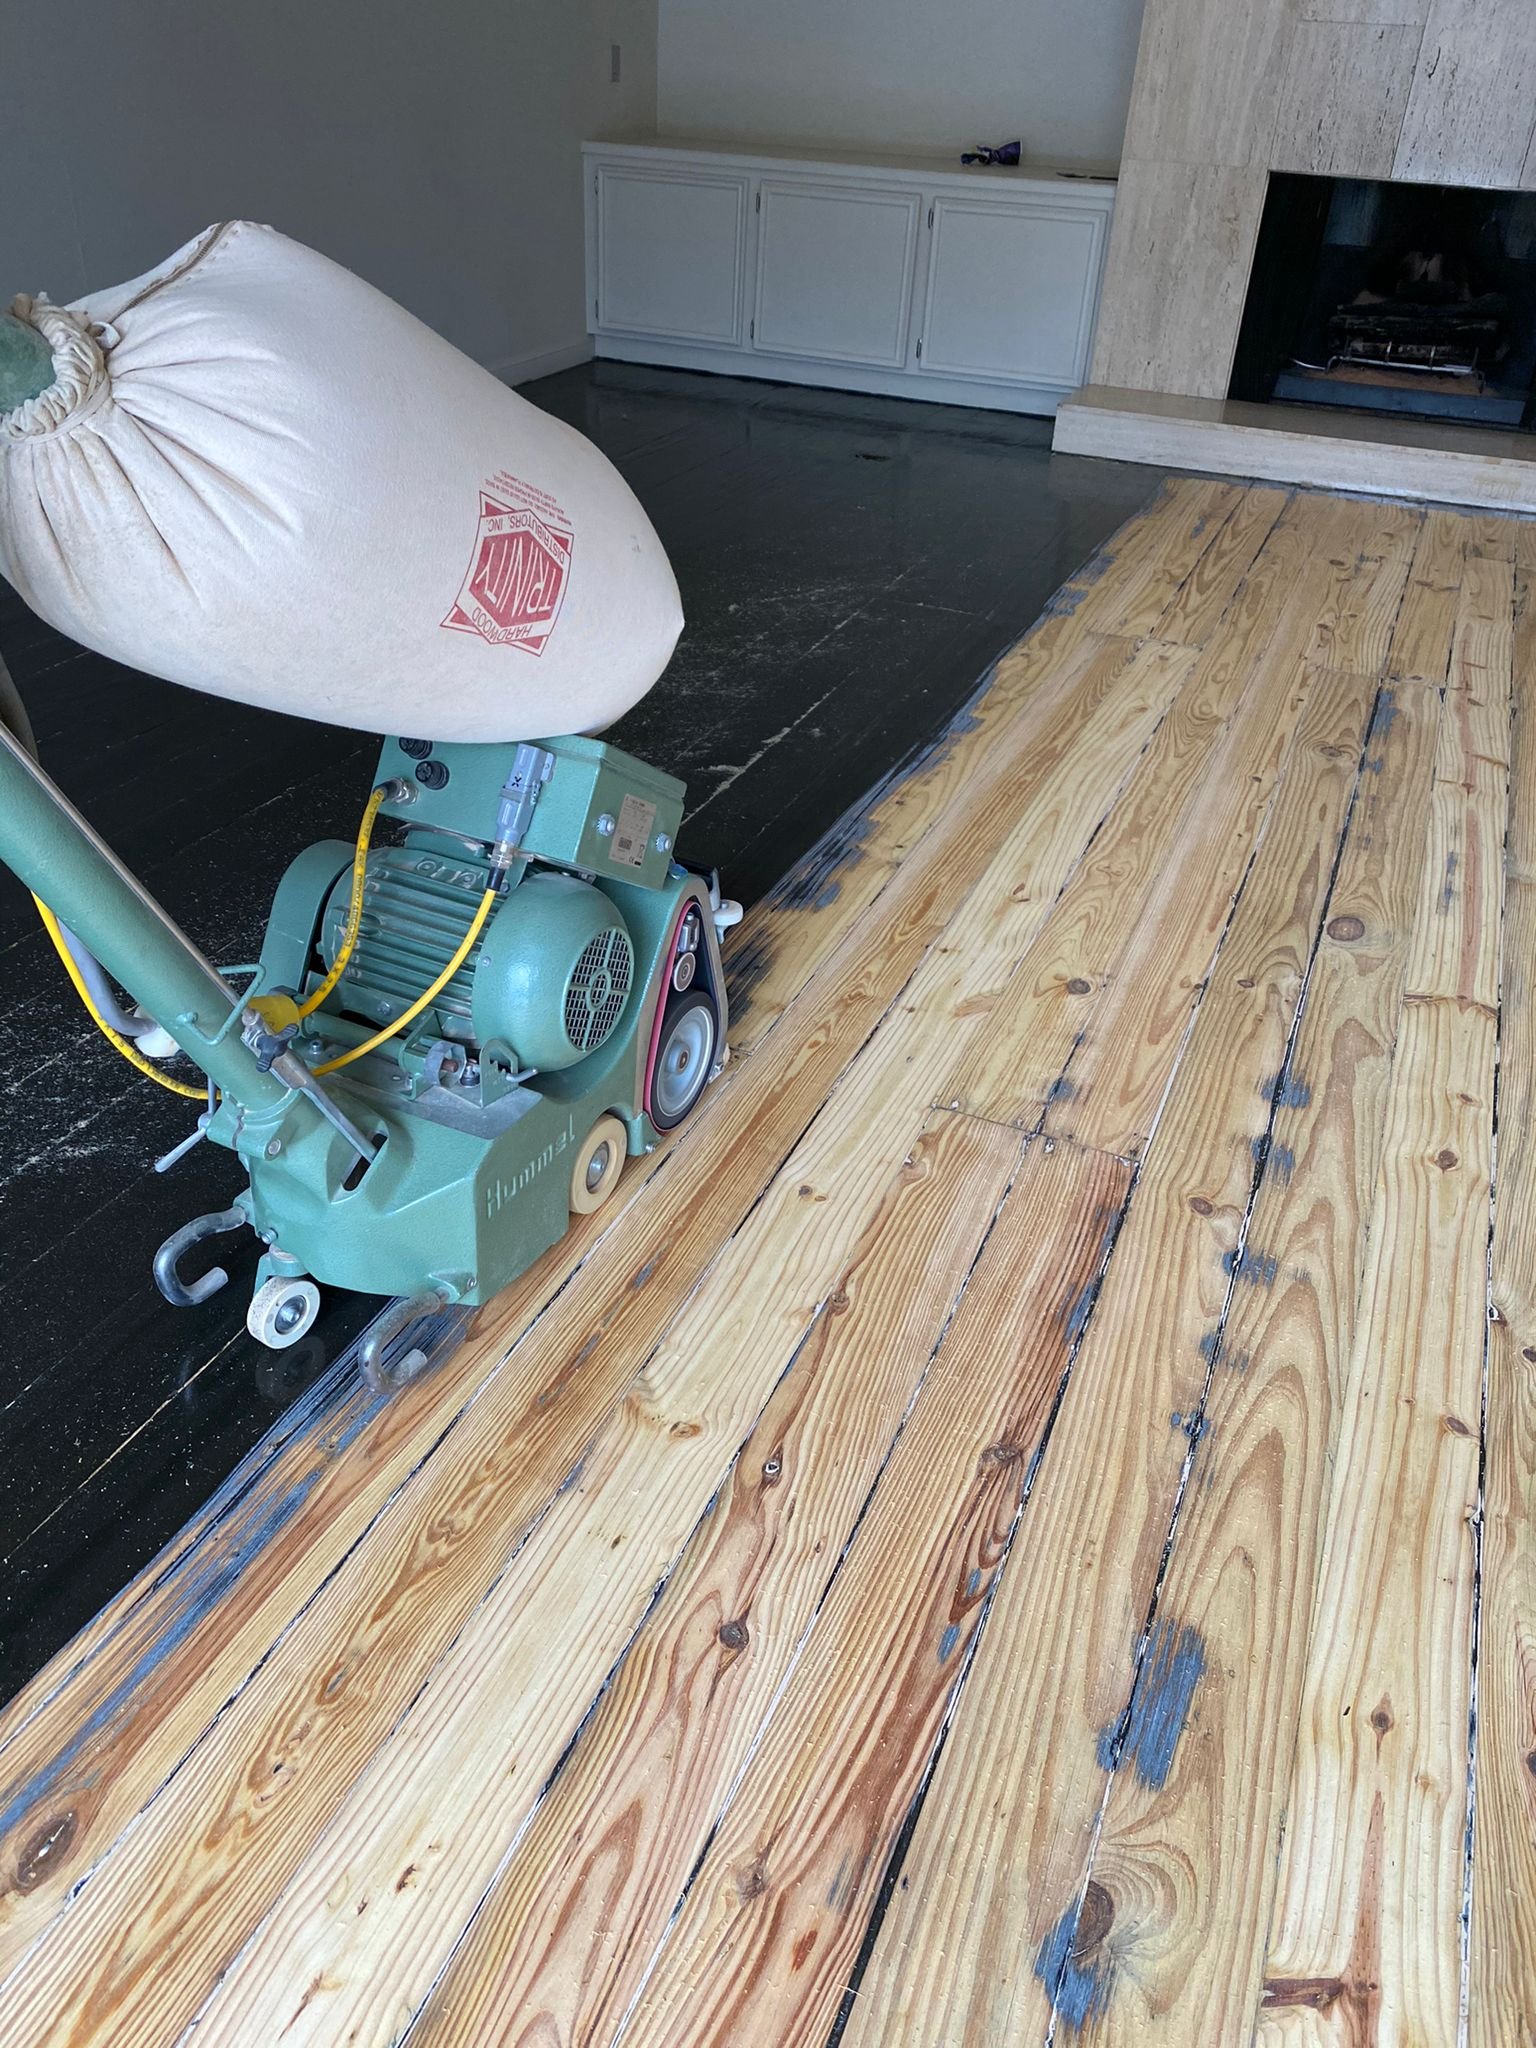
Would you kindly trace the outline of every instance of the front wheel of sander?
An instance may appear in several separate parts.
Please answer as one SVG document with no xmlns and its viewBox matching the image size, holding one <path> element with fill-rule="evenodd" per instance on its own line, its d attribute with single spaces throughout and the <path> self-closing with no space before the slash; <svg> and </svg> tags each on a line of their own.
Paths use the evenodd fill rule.
<svg viewBox="0 0 1536 2048">
<path fill-rule="evenodd" d="M 318 1314 L 321 1299 L 319 1287 L 312 1280 L 275 1277 L 265 1282 L 254 1294 L 247 1312 L 247 1328 L 250 1335 L 269 1349 L 283 1350 L 298 1342 L 310 1329 Z"/>
<path fill-rule="evenodd" d="M 570 1185 L 570 1209 L 575 1215 L 593 1214 L 605 1203 L 616 1187 L 627 1156 L 627 1138 L 624 1126 L 617 1117 L 610 1114 L 600 1118 L 579 1148 L 573 1164 Z"/>
</svg>

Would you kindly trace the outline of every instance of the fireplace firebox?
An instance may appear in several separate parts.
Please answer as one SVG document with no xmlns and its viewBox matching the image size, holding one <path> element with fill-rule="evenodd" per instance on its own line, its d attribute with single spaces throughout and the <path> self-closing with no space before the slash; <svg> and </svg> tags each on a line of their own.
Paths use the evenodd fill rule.
<svg viewBox="0 0 1536 2048">
<path fill-rule="evenodd" d="M 1228 393 L 1234 399 L 1339 407 L 1536 430 L 1536 193 L 1276 174 L 1270 180 Z"/>
</svg>

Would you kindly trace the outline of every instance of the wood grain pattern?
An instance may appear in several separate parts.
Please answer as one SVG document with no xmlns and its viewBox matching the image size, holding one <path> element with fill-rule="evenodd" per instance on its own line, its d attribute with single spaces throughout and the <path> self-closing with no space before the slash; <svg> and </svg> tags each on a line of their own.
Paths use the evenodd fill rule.
<svg viewBox="0 0 1536 2048">
<path fill-rule="evenodd" d="M 1491 1162 L 1494 1020 L 1438 997 L 1405 1005 L 1339 1442 L 1294 1764 L 1264 1998 L 1270 2010 L 1302 2005 L 1325 2041 L 1455 2040 L 1461 1988 L 1459 1915 L 1463 1898 L 1479 1426 L 1485 1321 L 1486 1194 Z M 1320 2016 L 1308 1986 L 1336 1986 Z"/>
<path fill-rule="evenodd" d="M 1440 2048 L 1466 2007 L 1473 2048 L 1527 2048 L 1536 1974 L 1536 1584 L 1531 1525 L 1536 1408 L 1529 956 L 1536 941 L 1536 779 L 1530 749 L 1536 526 L 1190 482 L 1116 537 L 933 750 L 839 827 L 736 941 L 743 1049 L 694 1121 L 413 1385 L 383 1394 L 333 1372 L 132 1589 L 0 1721 L 0 1945 L 7 2048 L 270 2043 L 823 2043 L 837 2024 L 850 2048 L 1058 2041 Z M 1478 1471 L 1485 1475 L 1477 1746 L 1471 1734 Z M 1491 1331 L 1485 1332 L 1496 1060 L 1501 1121 Z M 1466 1972 L 1461 1927 L 1470 1767 L 1476 1795 Z"/>
<path fill-rule="evenodd" d="M 1237 508 L 1224 523 L 1215 540 L 1195 564 L 1169 605 L 1149 630 L 1165 642 L 1204 648 L 1247 582 L 1255 562 L 1292 500 L 1287 492 L 1247 487 Z"/>
<path fill-rule="evenodd" d="M 398 2012 L 416 2010 L 430 1993 L 452 1934 L 468 1922 L 591 1702 L 644 1615 L 653 1590 L 728 1479 L 739 1446 L 757 1486 L 782 1479 L 785 1450 L 777 1433 L 799 1393 L 795 1363 L 814 1365 L 822 1326 L 866 1290 L 874 1298 L 875 1328 L 892 1314 L 891 1280 L 937 1230 L 924 1202 L 906 1199 L 922 1177 L 890 1157 L 894 1132 L 852 1109 L 848 1122 L 865 1136 L 853 1149 L 817 1128 L 821 1162 L 797 1155 L 780 1188 L 729 1248 L 730 1273 L 685 1317 L 650 1363 L 619 1427 L 607 1432 L 440 1666 L 406 1727 L 381 1746 L 313 1854 L 198 2020 L 208 2042 L 391 2042 Z M 933 1267 L 941 1298 L 957 1290 L 1006 1188 L 1018 1145 L 995 1132 L 969 1155 L 981 1184 L 959 1208 L 963 1243 L 941 1244 Z M 948 1304 L 917 1301 L 919 1341 L 932 1351 Z M 873 1464 L 888 1446 L 899 1405 L 864 1448 Z M 841 1540 L 859 1508 L 856 1497 L 825 1547 Z M 914 1391 L 922 1360 L 908 1354 L 904 1391 Z M 378 1885 L 373 1872 L 411 1872 L 408 1884 Z M 778 1312 L 766 1315 L 756 1289 L 766 1284 Z M 857 1421 L 839 1455 L 857 1457 Z M 875 1174 L 854 1164 L 867 1147 Z M 853 1419 L 863 1411 L 855 1381 Z"/>
<path fill-rule="evenodd" d="M 1169 538 L 1141 529 L 1102 550 L 1092 567 L 1092 581 L 1079 577 L 1067 585 L 1063 595 L 1072 603 L 1079 626 L 1135 640 L 1152 633 L 1190 575 L 1219 540 L 1244 494 L 1236 487 L 1180 478 L 1168 487 L 1169 498 L 1179 503 L 1185 524 Z"/>
<path fill-rule="evenodd" d="M 1068 1065 L 1092 1060 L 1084 1045 L 1133 936 L 1149 926 L 1148 905 L 1179 868 L 1180 833 L 1202 834 L 1216 786 L 1218 803 L 1243 805 L 1224 746 L 1240 708 L 1232 745 L 1268 748 L 1272 732 L 1298 709 L 1296 647 L 1311 634 L 1312 606 L 1334 575 L 1329 554 L 1314 552 L 1314 525 L 1297 512 L 1276 527 L 1233 606 L 1220 640 L 1205 653 L 1148 748 L 1145 759 L 1036 941 L 991 996 L 991 1015 L 949 1072 L 935 1099 L 949 1107 L 1032 1126 L 1053 1097 L 1080 1092 L 1078 1073 L 1061 1089 Z M 1287 619 L 1295 620 L 1294 644 L 1280 647 L 1278 673 L 1270 672 L 1268 651 Z M 1220 895 L 1189 892 L 1201 917 L 1219 916 Z M 1242 849 L 1223 847 L 1217 838 L 1206 850 L 1219 863 Z M 1129 1118 L 1144 1088 L 1129 1090 Z M 1091 1142 L 1117 1149 L 1102 1131 Z M 1282 718 L 1269 700 L 1278 685 Z"/>
<path fill-rule="evenodd" d="M 1536 619 L 1528 587 L 1521 587 L 1514 666 L 1515 696 L 1501 1000 L 1497 1193 L 1490 1273 L 1492 1306 L 1485 1395 L 1482 1587 L 1475 1778 L 1476 1806 L 1468 2000 L 1472 2048 L 1536 2048 L 1536 1768 L 1536 1521 L 1536 1083 L 1536 690 Z"/>
<path fill-rule="evenodd" d="M 1436 775 L 1354 1339 L 1343 1400 L 1266 1975 L 1265 2006 L 1278 2015 L 1301 2006 L 1319 2026 L 1309 1986 L 1330 1983 L 1322 2039 L 1454 2040 L 1462 1995 L 1460 1916 L 1465 1876 L 1477 1518 L 1486 1322 L 1488 1208 L 1493 1166 L 1497 1010 L 1479 992 L 1498 989 L 1501 893 L 1445 887 L 1442 798 L 1461 813 L 1465 846 L 1486 785 L 1481 754 L 1501 696 L 1508 735 L 1513 631 L 1473 583 L 1470 557 L 1457 617 L 1465 683 L 1450 688 L 1436 754 Z M 1458 720 L 1452 702 L 1465 687 L 1483 694 L 1485 717 Z"/>
<path fill-rule="evenodd" d="M 824 2042 L 889 1856 L 929 1760 L 1004 1566 L 1033 1457 L 1125 1196 L 1129 1171 L 1113 1159 L 1037 1142 L 987 1244 L 959 1316 L 807 1650 L 801 1680 L 767 1732 L 625 2034 L 626 2043 Z"/>
<path fill-rule="evenodd" d="M 1298 774 L 1274 843 L 1290 850 L 1246 889 L 1151 1146 L 1029 1510 L 1030 1582 L 1007 1579 L 903 1868 L 911 1883 L 891 1901 L 846 2037 L 859 2048 L 890 2040 L 983 2042 L 1040 2036 L 1049 2020 L 1047 1985 L 1058 1971 L 1102 1797 L 1107 1744 L 1114 1741 L 1190 1444 L 1182 1425 L 1199 1412 L 1213 1333 L 1219 1326 L 1254 1177 L 1254 1146 L 1263 1136 L 1327 875 L 1314 838 L 1318 783 Z M 1169 1740 L 1178 1736 L 1180 1685 L 1191 1664 L 1176 1641 L 1167 1647 L 1176 1669 L 1165 1689 Z M 1087 1965 L 1058 2003 L 1081 2020 L 1097 1979 Z M 1311 744 L 1311 770 L 1337 791 L 1338 766 Z M 1358 719 L 1348 766 L 1359 759 Z"/>
<path fill-rule="evenodd" d="M 1472 519 L 1437 508 L 1426 511 L 1387 657 L 1386 672 L 1394 678 L 1443 686 L 1449 672 L 1457 600 Z"/>
<path fill-rule="evenodd" d="M 1240 1273 L 1228 1307 L 1158 1608 L 1158 1625 L 1204 1645 L 1200 1685 L 1177 1756 L 1162 1783 L 1136 1769 L 1115 1773 L 1087 1879 L 1115 1913 L 1093 1959 L 1102 2007 L 1084 2031 L 1094 2040 L 1176 2044 L 1243 2038 L 1259 1999 L 1283 1810 L 1281 1800 L 1306 1657 L 1320 1530 L 1382 1139 L 1382 1114 L 1421 879 L 1426 810 L 1440 713 L 1436 694 L 1421 686 L 1377 707 L 1363 757 L 1355 753 L 1343 780 L 1354 802 L 1331 891 L 1310 898 L 1312 957 L 1304 1012 L 1272 1108 Z M 1343 800 L 1332 818 L 1336 833 L 1346 824 Z"/>
<path fill-rule="evenodd" d="M 772 1099 L 770 1114 L 738 1086 L 749 1067 L 734 1068 L 679 1152 L 695 1158 L 686 1180 L 658 1180 L 658 1201 L 618 1218 L 578 1296 L 563 1295 L 551 1323 L 537 1323 L 539 1362 L 526 1353 L 505 1383 L 495 1366 L 529 1311 L 516 1289 L 489 1311 L 474 1352 L 493 1381 L 471 1413 L 507 1412 L 488 1431 L 515 1446 L 520 1491 L 497 1504 L 509 1525 L 520 1498 L 535 1512 L 541 1486 L 559 1479 L 640 1363 L 628 1354 L 637 1315 L 655 1332 L 708 1265 L 732 1199 L 748 1207 L 838 1075 L 985 865 L 1002 825 L 1018 811 L 1014 775 L 1043 790 L 1114 683 L 1117 661 L 1095 642 L 1026 713 L 1035 739 L 987 759 L 969 780 L 965 813 L 951 811 L 879 899 L 873 921 L 828 958 L 814 998 L 804 991 L 762 1074 Z M 163 1682 L 142 1689 L 135 1678 L 144 1650 L 127 1641 L 108 1695 L 126 1708 L 102 1727 L 91 1713 L 78 1742 L 63 1701 L 46 1724 L 28 1724 L 26 1758 L 15 1760 L 6 1837 L 17 1864 L 3 1904 L 18 1949 L 43 1929 L 114 1836 L 90 1825 L 100 1811 L 119 1826 L 157 1792 L 187 1751 L 178 1743 L 183 1727 L 204 1725 L 252 1665 L 217 1663 L 205 1674 L 194 1645 L 223 1637 L 249 1595 L 260 1600 L 260 1575 L 243 1575 L 200 1631 L 197 1601 L 182 1631 L 179 1607 L 170 1619 L 170 1657 Z M 405 1699 L 416 1690 L 409 1671 L 454 1627 L 452 1608 L 438 1608 L 425 1635 L 409 1603 L 406 1612 L 380 1611 L 359 1661 L 394 1669 Z M 953 840 L 962 814 L 975 826 L 975 862 L 969 866 Z M 166 1705 L 187 1687 L 194 1702 L 165 1725 Z M 459 1394 L 435 1425 L 438 1436 L 464 1403 Z M 725 1164 L 725 1182 L 715 1183 L 705 1156 Z M 545 1444 L 553 1469 L 529 1455 L 533 1444 Z M 580 1353 L 585 1367 L 572 1379 L 565 1362 Z M 637 1271 L 650 1275 L 640 1295 L 630 1286 Z M 462 1597 L 477 1600 L 472 1566 Z M 121 1719 L 131 1723 L 131 1741 L 120 1748 Z M 386 1699 L 369 1697 L 372 1709 L 390 1716 Z M 480 1538 L 506 1545 L 503 1527 Z M 44 1867 L 32 1849 L 50 1843 Z M 285 1570 L 286 1543 L 271 1568 Z M 119 1768 L 128 1782 L 115 1797 Z"/>
<path fill-rule="evenodd" d="M 1409 507 L 1380 507 L 1371 522 L 1361 521 L 1334 538 L 1331 557 L 1336 575 L 1322 602 L 1306 656 L 1325 665 L 1360 673 L 1378 674 L 1387 658 L 1417 538 L 1420 515 Z"/>
<path fill-rule="evenodd" d="M 843 1543 L 876 1481 L 1022 1154 L 1018 1136 L 968 1119 L 942 1118 L 916 1147 L 830 1305 L 777 1388 L 733 1467 L 718 1508 L 700 1525 L 653 1618 L 601 1701 L 596 1716 L 495 1886 L 466 1944 L 429 2003 L 416 2041 L 496 2041 L 510 2012 L 522 2028 L 561 2041 L 611 2036 L 628 2007 L 781 1687 L 804 1646 Z"/>
</svg>

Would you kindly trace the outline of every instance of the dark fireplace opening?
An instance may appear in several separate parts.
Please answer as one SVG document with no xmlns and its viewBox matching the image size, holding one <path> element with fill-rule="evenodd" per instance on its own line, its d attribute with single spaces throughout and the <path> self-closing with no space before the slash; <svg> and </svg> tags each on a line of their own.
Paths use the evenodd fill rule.
<svg viewBox="0 0 1536 2048">
<path fill-rule="evenodd" d="M 1536 431 L 1536 193 L 1276 174 L 1270 180 L 1234 363 L 1229 395 L 1236 399 L 1312 404 Z"/>
</svg>

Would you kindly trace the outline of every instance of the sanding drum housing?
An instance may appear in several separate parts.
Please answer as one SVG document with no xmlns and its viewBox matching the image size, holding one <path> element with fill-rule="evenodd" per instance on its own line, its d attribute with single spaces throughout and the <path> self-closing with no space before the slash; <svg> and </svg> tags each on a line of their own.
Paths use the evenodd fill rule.
<svg viewBox="0 0 1536 2048">
<path fill-rule="evenodd" d="M 214 225 L 148 274 L 65 307 L 23 296 L 11 306 L 52 348 L 54 384 L 0 420 L 0 567 L 35 611 L 71 637 L 129 666 L 221 696 L 333 723 L 442 741 L 496 742 L 604 728 L 643 696 L 665 668 L 683 623 L 675 579 L 645 512 L 610 463 L 578 433 L 526 402 L 392 301 L 330 260 L 260 224 Z"/>
</svg>

